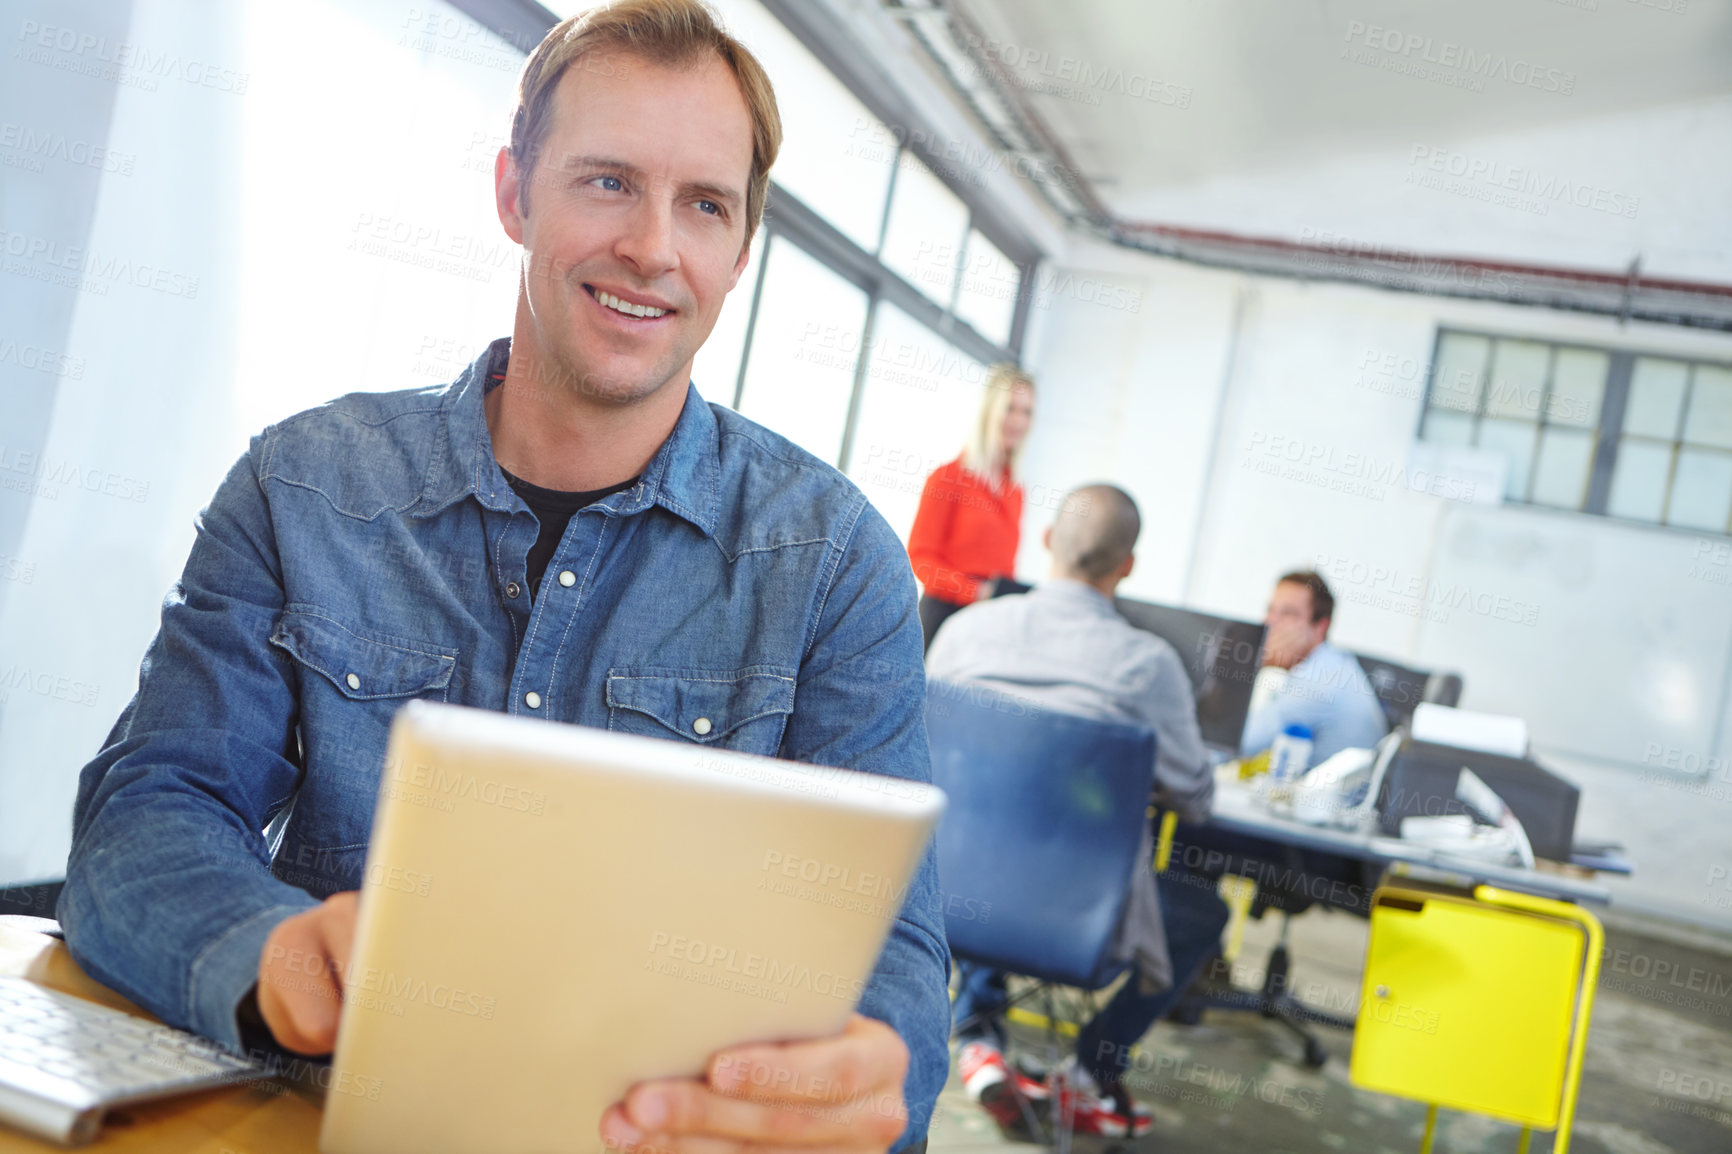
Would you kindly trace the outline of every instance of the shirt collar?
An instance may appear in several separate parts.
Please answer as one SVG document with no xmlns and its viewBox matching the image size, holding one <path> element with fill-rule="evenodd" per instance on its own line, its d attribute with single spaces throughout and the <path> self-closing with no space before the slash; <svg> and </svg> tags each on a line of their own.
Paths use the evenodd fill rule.
<svg viewBox="0 0 1732 1154">
<path fill-rule="evenodd" d="M 510 337 L 493 341 L 444 392 L 440 425 L 416 515 L 429 516 L 472 493 L 485 508 L 510 513 L 528 508 L 510 487 L 497 464 L 483 406 L 484 395 L 502 379 L 510 354 Z M 641 475 L 637 484 L 605 498 L 600 504 L 618 515 L 632 515 L 657 504 L 695 525 L 707 535 L 713 536 L 719 512 L 719 433 L 716 418 L 694 387 L 688 383 L 684 405 L 676 424 Z"/>
<path fill-rule="evenodd" d="M 1108 613 L 1116 613 L 1111 599 L 1089 584 L 1070 578 L 1052 577 L 1036 586 L 1032 592 L 1043 596 L 1059 598 L 1077 604 L 1089 605 Z"/>
<path fill-rule="evenodd" d="M 1336 651 L 1330 643 L 1323 641 L 1317 645 L 1302 659 L 1291 668 L 1290 672 L 1295 675 L 1308 674 L 1317 669 L 1333 662 Z"/>
</svg>

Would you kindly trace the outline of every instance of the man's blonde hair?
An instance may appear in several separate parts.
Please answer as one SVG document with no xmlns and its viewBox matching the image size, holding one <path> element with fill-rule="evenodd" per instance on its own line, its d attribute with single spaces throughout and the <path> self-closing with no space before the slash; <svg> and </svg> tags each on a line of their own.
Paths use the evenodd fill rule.
<svg viewBox="0 0 1732 1154">
<path fill-rule="evenodd" d="M 965 469 L 980 476 L 996 489 L 1000 481 L 999 469 L 1008 469 L 1014 480 L 1022 444 L 1006 453 L 1002 428 L 1017 386 L 1023 386 L 1034 392 L 1034 382 L 1025 372 L 1008 362 L 991 366 L 977 417 L 962 454 L 962 464 Z"/>
<path fill-rule="evenodd" d="M 711 56 L 720 58 L 732 71 L 747 106 L 752 126 L 753 153 L 746 198 L 746 236 L 749 241 L 761 221 L 769 189 L 769 172 L 781 145 L 782 127 L 772 85 L 762 66 L 745 46 L 725 32 L 715 12 L 699 0 L 609 0 L 563 20 L 553 28 L 528 57 L 520 75 L 511 129 L 510 150 L 519 175 L 525 213 L 528 209 L 528 187 L 551 125 L 554 90 L 567 69 L 595 52 L 625 52 L 668 67 L 690 67 Z"/>
</svg>

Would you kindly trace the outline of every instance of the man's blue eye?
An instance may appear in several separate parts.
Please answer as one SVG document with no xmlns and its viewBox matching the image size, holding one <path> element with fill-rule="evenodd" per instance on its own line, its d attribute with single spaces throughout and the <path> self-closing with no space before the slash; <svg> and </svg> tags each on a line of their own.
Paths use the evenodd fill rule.
<svg viewBox="0 0 1732 1154">
<path fill-rule="evenodd" d="M 602 186 L 609 191 L 619 191 L 624 189 L 623 182 L 616 176 L 604 176 L 599 178 Z"/>
<path fill-rule="evenodd" d="M 710 200 L 704 200 L 699 202 L 700 210 L 713 215 L 718 215 L 722 212 L 719 204 Z"/>
</svg>

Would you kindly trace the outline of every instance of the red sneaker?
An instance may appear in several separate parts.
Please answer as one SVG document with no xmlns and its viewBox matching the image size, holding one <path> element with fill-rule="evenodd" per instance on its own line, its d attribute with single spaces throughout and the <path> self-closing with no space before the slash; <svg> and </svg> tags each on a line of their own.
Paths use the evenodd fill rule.
<svg viewBox="0 0 1732 1154">
<path fill-rule="evenodd" d="M 1047 1077 L 1044 1073 L 1026 1068 L 1019 1059 L 1009 1065 L 1009 1070 L 1018 1091 L 1026 1098 L 1035 1102 L 1044 1102 L 1049 1098 L 1050 1092 Z"/>
<path fill-rule="evenodd" d="M 1121 1082 L 1104 1091 L 1097 1090 L 1090 1078 L 1073 1069 L 1056 1072 L 1054 1079 L 1060 1113 L 1072 1117 L 1074 1133 L 1113 1137 L 1142 1137 L 1152 1128 L 1152 1114 L 1147 1108 L 1136 1103 Z"/>
<path fill-rule="evenodd" d="M 1015 1124 L 1021 1118 L 1023 1096 L 1019 1088 L 1023 1076 L 1011 1070 L 1000 1051 L 986 1042 L 974 1041 L 963 1045 L 958 1056 L 959 1076 L 970 1099 L 980 1104 L 987 1114 L 1002 1126 Z"/>
</svg>

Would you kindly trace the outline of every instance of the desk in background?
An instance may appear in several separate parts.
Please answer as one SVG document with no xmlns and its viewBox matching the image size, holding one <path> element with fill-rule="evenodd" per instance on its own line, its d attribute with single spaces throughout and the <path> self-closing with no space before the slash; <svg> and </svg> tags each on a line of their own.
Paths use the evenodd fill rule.
<svg viewBox="0 0 1732 1154">
<path fill-rule="evenodd" d="M 1465 858 L 1419 844 L 1381 836 L 1373 821 L 1354 829 L 1311 825 L 1271 811 L 1228 766 L 1218 767 L 1213 813 L 1204 824 L 1177 826 L 1169 869 L 1203 876 L 1248 878 L 1255 883 L 1222 886 L 1233 912 L 1224 958 L 1235 959 L 1247 914 L 1272 907 L 1290 915 L 1317 903 L 1369 917 L 1373 893 L 1388 874 L 1467 886 L 1488 885 L 1551 900 L 1580 904 L 1609 905 L 1610 889 L 1592 878 L 1545 869 L 1533 870 Z M 1231 987 L 1192 992 L 1176 1012 L 1181 1021 L 1194 1021 L 1211 1008 L 1256 1013 L 1280 1021 L 1302 1041 L 1306 1066 L 1321 1067 L 1328 1055 L 1310 1026 L 1321 1025 L 1353 1030 L 1356 1016 L 1320 1010 L 1295 997 L 1284 933 L 1264 966 L 1261 990 Z"/>
<path fill-rule="evenodd" d="M 317 1154 L 323 1095 L 311 1090 L 274 1081 L 212 1090 L 113 1111 L 98 1140 L 78 1150 L 138 1154 Z M 23 977 L 46 987 L 149 1018 L 137 1007 L 84 974 L 62 942 L 32 928 L 38 919 L 0 917 L 0 976 Z M 0 1126 L 0 1154 L 38 1154 L 65 1149 Z"/>
<path fill-rule="evenodd" d="M 1473 883 L 1488 884 L 1555 900 L 1610 905 L 1610 889 L 1595 880 L 1552 871 L 1499 865 L 1454 855 L 1422 845 L 1380 835 L 1376 830 L 1353 830 L 1312 825 L 1272 812 L 1233 775 L 1218 769 L 1216 793 L 1209 826 L 1300 850 L 1342 857 L 1380 868 L 1396 865 L 1455 875 Z"/>
</svg>

